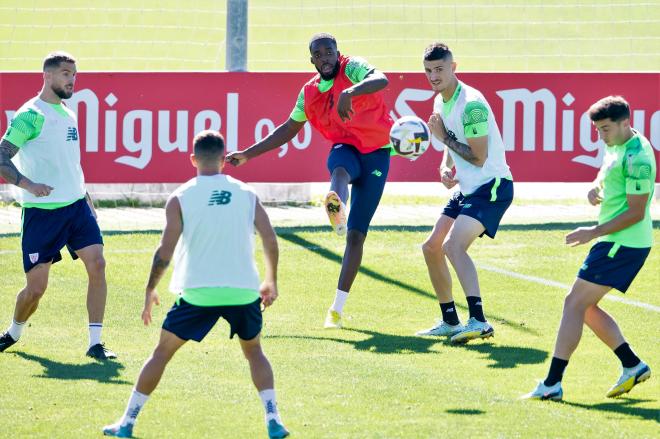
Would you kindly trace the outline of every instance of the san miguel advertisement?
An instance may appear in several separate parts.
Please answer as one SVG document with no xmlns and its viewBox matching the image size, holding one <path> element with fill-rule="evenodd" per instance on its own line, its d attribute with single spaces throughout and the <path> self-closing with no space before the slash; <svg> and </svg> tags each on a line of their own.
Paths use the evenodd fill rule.
<svg viewBox="0 0 660 439">
<path fill-rule="evenodd" d="M 260 140 L 289 117 L 301 87 L 314 73 L 81 73 L 77 77 L 75 94 L 66 104 L 78 114 L 83 167 L 88 183 L 173 183 L 185 181 L 195 173 L 188 160 L 193 134 L 208 127 L 224 133 L 229 151 L 243 149 Z M 601 162 L 605 145 L 599 140 L 586 112 L 592 103 L 609 94 L 621 94 L 632 104 L 632 125 L 650 140 L 660 160 L 660 73 L 620 73 L 602 74 L 580 73 L 464 73 L 458 79 L 482 91 L 492 108 L 507 149 L 507 159 L 515 180 L 522 182 L 585 182 L 593 180 Z M 237 169 L 227 165 L 226 172 L 247 182 L 309 182 L 327 180 L 326 159 L 331 144 L 307 124 L 293 140 Z M 423 73 L 387 73 L 390 83 L 385 93 L 393 118 L 415 114 L 426 120 L 431 113 L 434 96 Z M 26 101 L 38 93 L 43 82 L 40 73 L 0 73 L 0 131 L 4 132 L 15 111 Z M 437 181 L 443 145 L 435 138 L 431 148 L 415 162 L 394 156 L 388 181 Z"/>
</svg>

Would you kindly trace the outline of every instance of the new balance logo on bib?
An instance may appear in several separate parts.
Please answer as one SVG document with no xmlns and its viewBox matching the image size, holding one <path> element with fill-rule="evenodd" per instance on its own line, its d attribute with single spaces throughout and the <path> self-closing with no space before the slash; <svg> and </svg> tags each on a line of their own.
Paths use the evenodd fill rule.
<svg viewBox="0 0 660 439">
<path fill-rule="evenodd" d="M 77 128 L 73 127 L 69 127 L 67 130 L 67 136 L 66 141 L 77 141 L 78 139 L 78 135 Z"/>
<path fill-rule="evenodd" d="M 213 190 L 213 191 L 209 200 L 208 203 L 209 206 L 218 205 L 225 205 L 230 203 L 231 199 L 232 193 L 228 191 L 221 191 Z"/>
</svg>

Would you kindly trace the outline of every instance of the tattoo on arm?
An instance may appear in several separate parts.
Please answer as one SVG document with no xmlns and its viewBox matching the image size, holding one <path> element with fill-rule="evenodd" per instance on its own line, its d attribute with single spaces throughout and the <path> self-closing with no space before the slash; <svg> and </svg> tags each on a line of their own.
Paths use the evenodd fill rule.
<svg viewBox="0 0 660 439">
<path fill-rule="evenodd" d="M 154 255 L 150 274 L 147 286 L 150 289 L 154 289 L 157 285 L 162 277 L 165 271 L 169 265 L 170 261 L 162 259 L 158 250 L 157 250 Z"/>
<path fill-rule="evenodd" d="M 24 177 L 17 169 L 11 160 L 18 152 L 18 148 L 4 139 L 0 144 L 0 175 L 4 180 L 17 186 Z"/>
<path fill-rule="evenodd" d="M 455 152 L 464 159 L 469 162 L 475 164 L 479 162 L 479 159 L 475 156 L 474 152 L 470 146 L 466 144 L 460 142 L 456 140 L 449 136 L 446 136 L 443 142 L 445 145 Z"/>
</svg>

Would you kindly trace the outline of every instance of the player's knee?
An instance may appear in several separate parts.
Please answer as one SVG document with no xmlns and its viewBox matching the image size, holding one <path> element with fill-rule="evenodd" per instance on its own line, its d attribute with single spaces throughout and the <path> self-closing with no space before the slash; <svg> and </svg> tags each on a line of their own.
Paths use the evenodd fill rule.
<svg viewBox="0 0 660 439">
<path fill-rule="evenodd" d="M 104 274 L 106 266 L 106 261 L 103 255 L 99 255 L 88 261 L 87 266 L 88 271 L 92 274 L 99 276 Z"/>
<path fill-rule="evenodd" d="M 447 256 L 451 258 L 465 252 L 464 248 L 460 243 L 453 239 L 446 239 L 442 245 L 442 250 Z"/>
<path fill-rule="evenodd" d="M 579 310 L 586 311 L 588 305 L 584 303 L 580 295 L 573 291 L 565 296 L 564 301 L 564 310 Z"/>
<path fill-rule="evenodd" d="M 172 350 L 167 347 L 162 345 L 158 345 L 154 350 L 152 354 L 151 360 L 161 364 L 165 364 L 169 362 L 173 355 L 175 351 Z"/>
<path fill-rule="evenodd" d="M 248 361 L 252 361 L 263 357 L 263 352 L 260 344 L 251 344 L 243 347 L 243 352 L 245 357 Z"/>
<path fill-rule="evenodd" d="M 22 293 L 30 302 L 36 302 L 40 300 L 44 295 L 46 290 L 47 284 L 46 282 L 32 282 L 26 286 Z"/>
<path fill-rule="evenodd" d="M 347 235 L 347 245 L 351 247 L 362 247 L 366 238 L 366 235 L 356 230 L 350 230 Z"/>
<path fill-rule="evenodd" d="M 442 243 L 437 241 L 427 240 L 422 245 L 422 251 L 425 256 L 435 256 L 439 255 L 444 254 L 443 247 Z"/>
</svg>

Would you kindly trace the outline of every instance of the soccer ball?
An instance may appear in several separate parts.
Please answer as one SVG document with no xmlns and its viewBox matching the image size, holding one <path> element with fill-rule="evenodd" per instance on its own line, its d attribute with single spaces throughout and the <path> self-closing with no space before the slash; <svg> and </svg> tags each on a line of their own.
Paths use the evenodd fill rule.
<svg viewBox="0 0 660 439">
<path fill-rule="evenodd" d="M 420 156 L 428 149 L 430 142 L 430 131 L 427 125 L 423 120 L 416 116 L 405 116 L 395 121 L 390 131 L 390 140 L 397 154 L 408 158 L 415 159 Z"/>
</svg>

